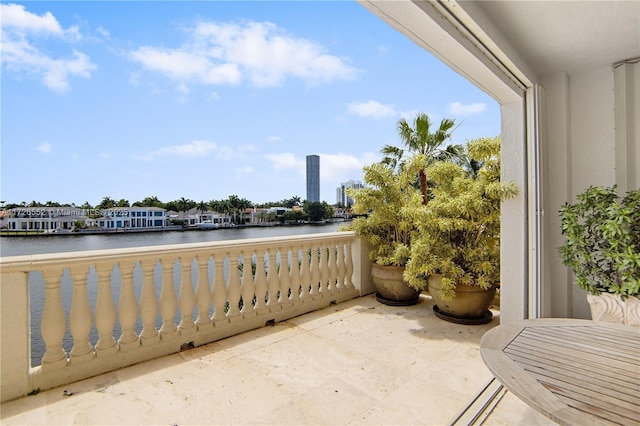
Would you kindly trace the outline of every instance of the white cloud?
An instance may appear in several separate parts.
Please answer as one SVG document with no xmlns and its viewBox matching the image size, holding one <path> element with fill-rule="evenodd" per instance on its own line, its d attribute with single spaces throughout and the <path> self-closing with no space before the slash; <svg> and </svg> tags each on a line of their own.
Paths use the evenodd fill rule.
<svg viewBox="0 0 640 426">
<path fill-rule="evenodd" d="M 379 119 L 397 116 L 399 114 L 392 105 L 384 105 L 374 100 L 370 100 L 365 102 L 354 102 L 347 105 L 347 112 L 362 117 L 371 117 L 377 119 Z"/>
<path fill-rule="evenodd" d="M 257 149 L 251 145 L 243 146 L 227 146 L 204 140 L 196 140 L 183 144 L 166 146 L 142 155 L 137 156 L 134 158 L 145 160 L 151 160 L 158 157 L 206 157 L 213 154 L 218 158 L 226 161 L 235 157 L 242 157 L 249 152 L 253 152 Z"/>
<path fill-rule="evenodd" d="M 270 136 L 266 139 L 270 140 L 268 141 L 277 142 L 282 140 L 282 138 L 278 136 Z"/>
<path fill-rule="evenodd" d="M 359 157 L 348 154 L 339 153 L 337 154 L 321 154 L 320 165 L 321 181 L 332 182 L 335 187 L 341 182 L 351 179 L 357 180 L 361 179 L 364 166 L 379 160 L 379 156 L 372 153 L 365 153 Z"/>
<path fill-rule="evenodd" d="M 52 148 L 51 144 L 47 142 L 44 142 L 37 146 L 36 148 L 39 152 L 47 154 L 51 152 Z"/>
<path fill-rule="evenodd" d="M 480 113 L 486 110 L 487 106 L 486 104 L 482 103 L 463 104 L 459 102 L 454 102 L 449 104 L 448 110 L 450 114 L 461 116 L 466 116 L 475 115 Z"/>
<path fill-rule="evenodd" d="M 142 157 L 140 158 L 149 159 L 161 156 L 194 157 L 201 157 L 206 156 L 213 152 L 218 150 L 218 144 L 211 142 L 198 140 L 180 145 L 173 145 L 161 148 L 150 152 Z"/>
<path fill-rule="evenodd" d="M 158 72 L 174 80 L 207 85 L 236 84 L 246 81 L 257 87 L 275 86 L 281 84 L 286 78 L 293 77 L 301 79 L 310 85 L 341 79 L 351 79 L 357 74 L 356 70 L 339 57 L 326 53 L 321 46 L 305 39 L 291 36 L 272 22 L 250 22 L 240 23 L 199 22 L 193 27 L 185 29 L 190 37 L 187 43 L 178 48 L 143 46 L 131 52 L 129 56 L 131 60 L 139 63 L 148 70 Z"/>
<path fill-rule="evenodd" d="M 109 39 L 110 39 L 110 33 L 108 30 L 101 26 L 100 26 L 96 28 L 96 31 L 104 37 L 104 38 Z"/>
<path fill-rule="evenodd" d="M 99 154 L 100 158 L 105 159 L 111 159 L 111 155 L 108 153 L 102 152 Z"/>
<path fill-rule="evenodd" d="M 361 179 L 363 166 L 368 165 L 380 160 L 380 155 L 367 152 L 358 157 L 353 155 L 341 153 L 335 154 L 318 154 L 320 157 L 320 174 L 321 186 L 337 187 L 340 183 L 350 179 L 356 180 Z M 292 170 L 297 172 L 299 176 L 305 177 L 306 173 L 306 157 L 297 158 L 293 153 L 282 153 L 280 154 L 268 154 L 264 156 L 270 161 L 273 168 L 277 170 Z"/>
<path fill-rule="evenodd" d="M 0 7 L 0 15 L 2 15 L 2 26 L 3 30 L 10 30 L 24 34 L 31 33 L 47 34 L 59 36 L 70 36 L 74 38 L 80 37 L 77 26 L 73 26 L 65 30 L 60 25 L 56 18 L 49 11 L 40 16 L 27 11 L 23 5 L 11 4 L 2 4 Z"/>
<path fill-rule="evenodd" d="M 62 28 L 54 16 L 49 11 L 42 16 L 28 12 L 24 6 L 12 4 L 7 5 L 1 4 L 0 8 L 2 31 L 2 65 L 10 74 L 21 78 L 25 75 L 35 75 L 40 77 L 44 85 L 51 90 L 58 93 L 63 93 L 70 89 L 69 77 L 74 76 L 88 78 L 96 68 L 87 55 L 74 49 L 72 51 L 72 57 L 64 59 L 54 57 L 46 53 L 34 44 L 39 36 L 53 36 L 68 42 L 79 39 L 80 35 L 76 26 L 72 26 L 67 29 Z"/>
<path fill-rule="evenodd" d="M 289 153 L 283 153 L 281 154 L 267 154 L 263 156 L 270 161 L 273 168 L 277 170 L 281 170 L 292 169 L 302 171 L 303 174 L 306 173 L 306 158 L 296 158 L 295 154 Z"/>
</svg>

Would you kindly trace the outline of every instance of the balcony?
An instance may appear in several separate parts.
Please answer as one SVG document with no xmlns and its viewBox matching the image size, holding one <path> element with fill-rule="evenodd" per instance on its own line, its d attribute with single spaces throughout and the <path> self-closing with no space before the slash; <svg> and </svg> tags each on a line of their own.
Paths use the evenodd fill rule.
<svg viewBox="0 0 640 426">
<path fill-rule="evenodd" d="M 349 232 L 290 237 L 9 258 L 2 260 L 2 424 L 442 424 L 453 421 L 492 377 L 479 356 L 479 341 L 485 331 L 499 323 L 498 310 L 492 323 L 481 326 L 467 326 L 448 323 L 434 317 L 430 296 L 422 294 L 420 303 L 410 307 L 381 306 L 370 293 L 366 248 Z M 30 276 L 41 274 L 46 294 L 41 328 L 46 347 L 40 366 L 30 367 L 28 285 L 35 285 Z M 484 424 L 552 424 L 507 393 Z M 73 287 L 69 313 L 63 310 L 62 287 Z M 251 275 L 237 264 L 253 258 Z M 122 289 L 117 297 L 109 297 L 117 281 Z M 90 287 L 98 287 L 95 301 L 88 295 Z M 65 334 L 71 334 L 72 343 L 65 343 Z"/>
</svg>

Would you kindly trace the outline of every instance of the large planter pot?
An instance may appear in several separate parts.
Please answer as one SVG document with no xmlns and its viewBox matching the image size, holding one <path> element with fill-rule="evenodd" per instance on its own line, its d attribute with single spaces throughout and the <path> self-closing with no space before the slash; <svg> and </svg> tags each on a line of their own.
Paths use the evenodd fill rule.
<svg viewBox="0 0 640 426">
<path fill-rule="evenodd" d="M 394 306 L 406 306 L 416 304 L 419 300 L 420 291 L 414 289 L 407 284 L 403 278 L 404 267 L 394 266 L 381 266 L 372 262 L 372 278 L 377 290 L 376 299 L 381 303 Z"/>
<path fill-rule="evenodd" d="M 598 295 L 587 294 L 587 299 L 591 310 L 592 320 L 597 321 L 613 322 L 640 327 L 640 300 L 635 297 L 627 297 L 624 301 L 620 296 L 606 293 Z"/>
<path fill-rule="evenodd" d="M 456 323 L 475 325 L 476 324 L 486 324 L 492 320 L 492 312 L 488 309 L 496 294 L 496 286 L 486 290 L 478 286 L 459 285 L 456 289 L 456 297 L 450 301 L 442 299 L 440 295 L 441 282 L 442 276 L 438 274 L 434 274 L 429 277 L 429 293 L 433 299 L 434 303 L 434 312 L 439 318 Z"/>
</svg>

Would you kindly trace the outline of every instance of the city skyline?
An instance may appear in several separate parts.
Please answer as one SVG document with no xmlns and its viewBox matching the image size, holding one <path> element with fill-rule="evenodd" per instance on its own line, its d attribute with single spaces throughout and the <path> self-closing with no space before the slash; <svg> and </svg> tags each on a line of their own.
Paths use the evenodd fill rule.
<svg viewBox="0 0 640 426">
<path fill-rule="evenodd" d="M 1 102 L 2 142 L 0 198 L 8 202 L 52 201 L 97 204 L 105 196 L 136 201 L 152 195 L 169 202 L 183 197 L 195 200 L 225 199 L 232 194 L 260 203 L 305 196 L 305 157 L 309 151 L 320 155 L 320 200 L 333 204 L 335 189 L 343 182 L 362 178 L 362 167 L 382 158 L 379 151 L 385 144 L 400 144 L 395 126 L 400 118 L 412 119 L 417 112 L 426 112 L 435 122 L 452 117 L 459 125 L 450 143 L 462 143 L 471 138 L 497 136 L 500 131 L 500 111 L 495 101 L 355 2 L 204 2 L 2 2 L 2 45 Z"/>
</svg>

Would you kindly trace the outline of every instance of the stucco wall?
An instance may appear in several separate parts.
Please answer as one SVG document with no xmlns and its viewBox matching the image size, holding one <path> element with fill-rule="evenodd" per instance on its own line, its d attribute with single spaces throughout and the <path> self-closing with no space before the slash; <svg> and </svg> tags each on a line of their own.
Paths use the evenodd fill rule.
<svg viewBox="0 0 640 426">
<path fill-rule="evenodd" d="M 563 317 L 591 318 L 584 291 L 573 285 L 571 274 L 562 264 L 556 250 L 562 243 L 558 210 L 564 202 L 575 202 L 575 196 L 591 185 L 611 185 L 615 183 L 614 81 L 612 68 L 608 67 L 571 74 L 559 73 L 542 77 L 541 82 L 545 89 L 546 99 L 546 137 L 543 142 L 546 165 L 544 172 L 545 248 L 547 254 L 544 274 L 547 278 L 546 289 L 552 296 L 546 299 L 543 311 L 550 316 Z"/>
</svg>

